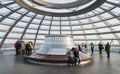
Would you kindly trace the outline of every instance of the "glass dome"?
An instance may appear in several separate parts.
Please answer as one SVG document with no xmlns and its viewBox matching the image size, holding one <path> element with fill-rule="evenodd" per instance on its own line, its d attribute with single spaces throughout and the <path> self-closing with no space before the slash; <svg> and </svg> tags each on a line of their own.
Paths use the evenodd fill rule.
<svg viewBox="0 0 120 74">
<path fill-rule="evenodd" d="M 74 42 L 76 45 L 85 42 L 89 45 L 90 42 L 95 42 L 93 43 L 97 44 L 101 41 L 106 44 L 108 42 L 109 42 L 114 46 L 120 46 L 120 0 L 74 0 L 63 2 L 55 2 L 51 0 L 51 2 L 47 0 L 41 0 L 41 1 L 45 2 L 45 4 L 44 3 L 38 2 L 39 0 L 0 0 L 0 50 L 7 50 L 12 50 L 13 48 L 13 46 L 16 41 L 17 40 L 32 41 L 34 45 L 35 50 L 36 49 L 42 46 L 44 42 L 46 34 L 47 35 L 72 35 L 74 40 Z M 78 1 L 80 1 L 84 3 L 77 5 L 74 4 Z M 62 6 L 62 5 L 66 5 L 64 4 L 68 4 L 68 6 Z M 52 5 L 47 4 L 46 3 L 51 3 Z M 69 7 L 71 6 L 71 3 L 73 7 Z M 55 4 L 60 3 L 57 5 Z M 60 6 L 61 4 L 61 7 L 58 6 Z M 55 0 L 57 1 L 59 0 Z"/>
</svg>

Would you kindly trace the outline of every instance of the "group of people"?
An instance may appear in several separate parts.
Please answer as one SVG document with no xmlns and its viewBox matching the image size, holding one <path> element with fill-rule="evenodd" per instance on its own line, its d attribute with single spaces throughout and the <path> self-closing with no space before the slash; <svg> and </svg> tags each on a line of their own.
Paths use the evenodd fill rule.
<svg viewBox="0 0 120 74">
<path fill-rule="evenodd" d="M 110 58 L 110 47 L 111 47 L 108 41 L 106 45 L 105 43 L 105 48 L 101 42 L 100 41 L 98 45 L 99 51 L 100 56 L 101 55 L 104 48 L 107 55 L 107 58 Z M 91 50 L 91 54 L 95 53 L 94 52 L 94 45 L 92 41 L 90 44 Z"/>
<path fill-rule="evenodd" d="M 77 46 L 76 48 L 74 47 L 67 52 L 66 54 L 68 58 L 68 64 L 73 65 L 74 65 L 78 66 L 80 63 L 81 59 L 80 55 L 79 57 L 80 52 L 85 53 L 87 52 L 87 44 L 83 42 L 82 44 Z"/>
<path fill-rule="evenodd" d="M 74 48 L 73 46 L 73 48 L 66 53 L 66 54 L 68 58 L 68 64 L 73 65 L 77 65 L 75 66 L 79 65 L 80 61 L 79 54 L 79 49 L 78 48 Z"/>
<path fill-rule="evenodd" d="M 69 50 L 66 54 L 68 58 L 68 64 L 73 65 L 77 65 L 75 66 L 79 65 L 79 64 L 81 60 L 79 56 L 79 51 L 83 53 L 86 53 L 87 48 L 87 44 L 83 43 L 85 44 L 82 43 L 82 45 L 78 45 L 78 47 L 76 48 L 73 47 L 73 48 Z M 108 41 L 106 45 L 105 43 L 105 48 L 101 42 L 99 42 L 98 47 L 100 56 L 102 53 L 103 49 L 105 49 L 107 56 L 107 58 L 110 58 L 110 47 L 111 47 Z M 94 48 L 95 46 L 93 42 L 90 43 L 91 51 L 91 57 L 94 53 Z"/>
<path fill-rule="evenodd" d="M 18 40 L 17 40 L 14 45 L 14 47 L 16 50 L 16 55 L 24 54 L 28 55 L 32 53 L 33 45 L 34 44 L 30 41 L 26 43 L 24 42 L 26 41 Z"/>
</svg>

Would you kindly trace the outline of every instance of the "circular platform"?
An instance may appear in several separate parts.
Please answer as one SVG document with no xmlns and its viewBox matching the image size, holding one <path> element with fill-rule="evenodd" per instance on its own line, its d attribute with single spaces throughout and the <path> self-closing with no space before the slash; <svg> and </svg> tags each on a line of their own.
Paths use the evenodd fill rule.
<svg viewBox="0 0 120 74">
<path fill-rule="evenodd" d="M 34 54 L 30 55 L 25 55 L 25 58 L 31 60 L 40 62 L 44 62 L 55 63 L 66 63 L 68 59 L 65 55 L 54 55 L 40 54 Z"/>
<path fill-rule="evenodd" d="M 46 36 L 45 37 L 45 41 L 43 47 L 33 53 L 34 54 L 29 55 L 25 55 L 25 59 L 26 59 L 31 62 L 36 63 L 42 63 L 40 62 L 44 63 L 49 64 L 47 63 L 58 64 L 62 64 L 60 63 L 65 64 L 66 64 L 70 61 L 68 61 L 68 57 L 66 55 L 67 52 L 70 51 L 71 48 L 74 47 L 75 47 L 72 36 L 60 35 L 48 35 Z M 87 61 L 88 61 L 92 58 L 91 55 L 86 54 L 88 53 L 79 52 L 79 55 L 81 63 Z"/>
<path fill-rule="evenodd" d="M 24 59 L 28 61 L 36 64 L 36 63 L 39 64 L 44 64 L 42 63 L 47 64 L 49 63 L 50 64 L 55 64 L 60 65 L 58 64 L 67 65 L 68 59 L 69 58 L 65 55 L 50 55 L 44 54 L 46 55 L 42 54 L 38 54 L 34 53 L 35 54 L 27 55 L 23 56 L 26 58 Z M 82 66 L 82 64 L 86 64 L 90 62 L 91 62 L 92 58 L 93 57 L 88 57 L 90 58 L 82 59 L 80 63 Z"/>
</svg>

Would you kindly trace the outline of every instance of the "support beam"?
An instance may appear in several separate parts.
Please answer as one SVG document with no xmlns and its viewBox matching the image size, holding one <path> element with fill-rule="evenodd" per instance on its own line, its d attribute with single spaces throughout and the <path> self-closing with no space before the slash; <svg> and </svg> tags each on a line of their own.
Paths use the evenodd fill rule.
<svg viewBox="0 0 120 74">
<path fill-rule="evenodd" d="M 35 37 L 34 41 L 33 50 L 35 49 L 36 42 L 39 31 L 43 21 L 45 17 L 44 15 L 38 27 Z"/>
<path fill-rule="evenodd" d="M 20 40 L 23 40 L 23 37 L 26 31 L 31 23 L 37 15 L 36 13 L 33 18 L 32 16 L 32 18 L 29 22 L 25 28 L 21 37 L 20 36 Z"/>
<path fill-rule="evenodd" d="M 61 16 L 60 19 L 60 36 L 61 34 L 61 30 L 62 32 L 61 27 Z"/>
<path fill-rule="evenodd" d="M 119 2 L 118 4 L 108 1 L 105 2 L 112 5 L 113 5 L 117 7 L 120 7 L 120 6 Z"/>
<path fill-rule="evenodd" d="M 52 16 L 50 24 L 49 31 L 48 35 L 50 35 L 51 29 L 53 18 Z"/>
<path fill-rule="evenodd" d="M 70 21 L 70 17 L 68 17 L 69 24 L 71 33 L 72 38 L 73 36 L 72 26 Z"/>
<path fill-rule="evenodd" d="M 120 16 L 115 15 L 112 11 L 108 11 L 107 9 L 100 7 L 98 8 L 100 8 L 106 12 L 107 12 L 114 17 L 120 21 Z"/>
</svg>

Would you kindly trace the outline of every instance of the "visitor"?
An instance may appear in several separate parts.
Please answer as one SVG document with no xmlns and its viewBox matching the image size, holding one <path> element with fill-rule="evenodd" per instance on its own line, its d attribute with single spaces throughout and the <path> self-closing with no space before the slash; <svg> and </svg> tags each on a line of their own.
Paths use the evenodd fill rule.
<svg viewBox="0 0 120 74">
<path fill-rule="evenodd" d="M 105 49 L 107 56 L 107 58 L 110 58 L 110 47 L 111 47 L 108 41 L 106 45 L 105 44 Z"/>
<path fill-rule="evenodd" d="M 19 55 L 21 51 L 21 42 L 18 40 L 17 40 L 14 45 L 14 46 L 16 49 L 16 55 Z"/>
<path fill-rule="evenodd" d="M 28 41 L 25 45 L 26 55 L 29 55 L 29 49 L 30 51 L 29 47 L 30 48 Z"/>
<path fill-rule="evenodd" d="M 98 45 L 99 50 L 99 54 L 102 54 L 102 49 L 104 49 L 103 45 L 100 41 Z"/>
<path fill-rule="evenodd" d="M 29 50 L 30 54 L 32 54 L 33 44 L 30 40 L 29 42 L 29 46 L 30 46 Z"/>
<path fill-rule="evenodd" d="M 93 55 L 94 51 L 94 46 L 93 42 L 90 43 L 91 51 L 91 55 Z"/>
<path fill-rule="evenodd" d="M 18 51 L 17 46 L 18 40 L 14 43 L 14 47 L 15 49 L 16 55 L 18 55 Z"/>
<path fill-rule="evenodd" d="M 30 40 L 27 44 L 26 42 L 25 48 L 26 46 L 26 54 L 28 55 L 32 54 L 32 49 L 33 47 L 31 42 Z"/>
<path fill-rule="evenodd" d="M 77 48 L 75 48 L 74 53 L 74 63 L 77 67 L 80 63 L 79 52 L 79 50 Z"/>
</svg>

